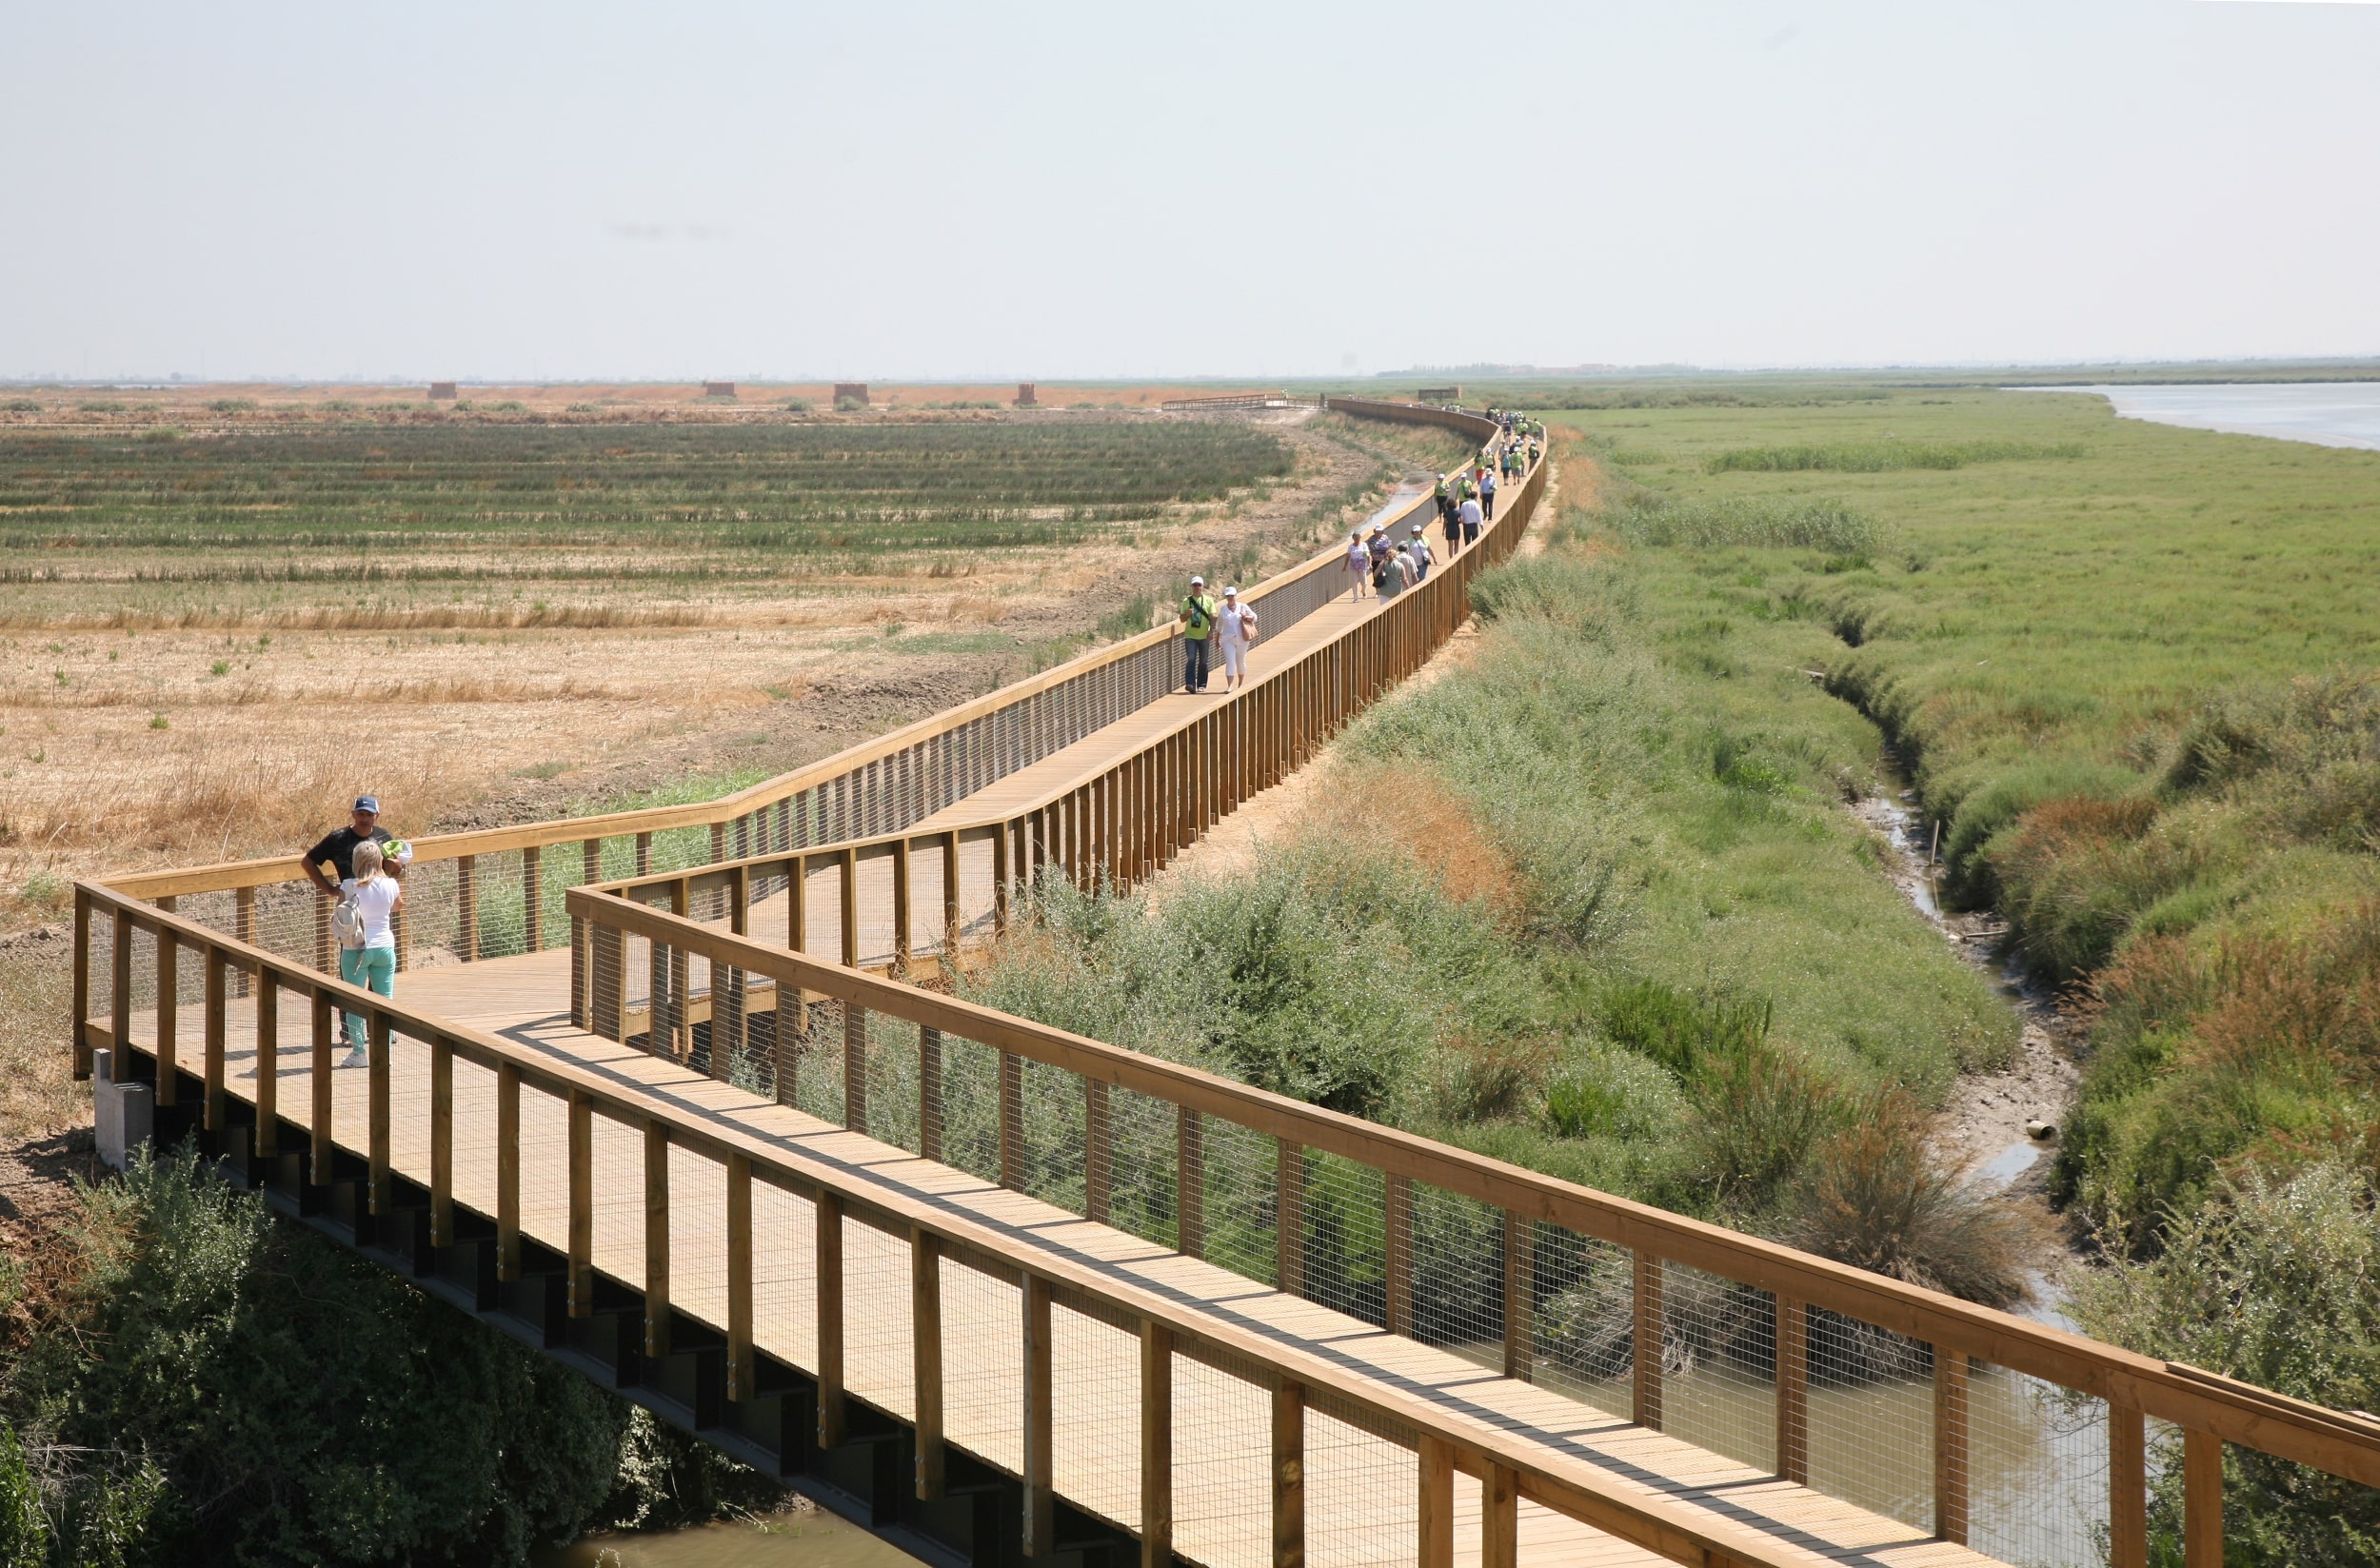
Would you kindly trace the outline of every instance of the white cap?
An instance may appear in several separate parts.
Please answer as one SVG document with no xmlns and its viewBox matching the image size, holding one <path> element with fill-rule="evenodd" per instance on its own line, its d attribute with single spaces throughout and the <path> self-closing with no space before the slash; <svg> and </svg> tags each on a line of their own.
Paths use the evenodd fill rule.
<svg viewBox="0 0 2380 1568">
<path fill-rule="evenodd" d="M 1204 586 L 1204 580 L 1201 576 L 1194 574 L 1189 580 L 1191 585 L 1195 586 Z"/>
<path fill-rule="evenodd" d="M 1223 590 L 1225 597 L 1233 597 L 1237 595 L 1239 591 L 1236 586 L 1226 586 Z"/>
</svg>

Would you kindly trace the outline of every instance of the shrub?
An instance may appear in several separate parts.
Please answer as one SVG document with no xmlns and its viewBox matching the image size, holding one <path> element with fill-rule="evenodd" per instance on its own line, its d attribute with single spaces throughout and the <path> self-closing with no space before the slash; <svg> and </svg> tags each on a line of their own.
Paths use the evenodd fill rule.
<svg viewBox="0 0 2380 1568">
<path fill-rule="evenodd" d="M 2032 807 L 2058 799 L 2116 799 L 2135 793 L 2142 780 L 2128 770 L 2067 762 L 2054 762 L 2010 769 L 1957 802 L 1941 846 L 1945 871 L 1942 886 L 1947 898 L 1960 907 L 1987 907 L 1997 901 L 2000 891 L 1998 877 L 1986 852 L 1994 837 L 2012 826 Z"/>
<path fill-rule="evenodd" d="M 1619 536 L 1646 546 L 1809 547 L 1842 556 L 1871 552 L 1885 544 L 1885 530 L 1875 519 L 1840 501 L 1767 497 L 1676 499 L 1656 491 L 1640 490 L 1600 509 L 1599 520 Z"/>
<path fill-rule="evenodd" d="M 2040 444 L 2004 441 L 1941 442 L 1927 443 L 1888 440 L 1878 442 L 1739 447 L 1719 452 L 1705 460 L 1706 472 L 1829 470 L 1868 473 L 1908 469 L 1952 469 L 1979 462 L 2080 458 L 2088 449 L 2078 443 Z"/>
<path fill-rule="evenodd" d="M 2053 981 L 2068 981 L 2106 963 L 2140 915 L 2161 899 L 2191 883 L 2205 866 L 2203 851 L 2184 836 L 2152 830 L 2158 814 L 2155 801 L 2136 796 L 2112 800 L 2085 797 L 2052 800 L 2033 806 L 1989 843 L 1985 856 L 2003 893 L 2000 903 L 2013 932 L 2037 968 Z"/>
<path fill-rule="evenodd" d="M 302 1561 L 336 1563 L 462 1558 L 520 1563 L 532 1544 L 574 1533 L 611 1491 L 628 1407 L 575 1373 L 545 1360 L 311 1232 L 275 1221 L 260 1201 L 214 1182 L 188 1150 L 136 1166 L 123 1181 L 84 1193 L 78 1258 L 0 1388 L 7 1422 L 45 1460 L 49 1526 L 74 1561 Z"/>
<path fill-rule="evenodd" d="M 1761 1042 L 1740 1055 L 1711 1055 L 1692 1088 L 1696 1118 L 1690 1133 L 1694 1168 L 1702 1191 L 1722 1214 L 1748 1216 L 1773 1211 L 1815 1147 L 1842 1125 L 1850 1108 L 1830 1083 L 1794 1053 Z"/>
<path fill-rule="evenodd" d="M 1597 1019 L 1606 1039 L 1661 1063 L 1681 1078 L 1692 1078 L 1716 1061 L 1747 1058 L 1765 1043 L 1775 1014 L 1768 999 L 1742 997 L 1721 990 L 1698 996 L 1657 981 L 1644 980 L 1615 985 L 1602 997 Z"/>
<path fill-rule="evenodd" d="M 1923 1120 L 1914 1102 L 1895 1091 L 1877 1098 L 1851 1118 L 1851 1124 L 1826 1142 L 1813 1161 L 1797 1213 L 1781 1237 L 1790 1244 L 1854 1266 L 1995 1308 L 2008 1309 L 2032 1298 L 2030 1272 L 2043 1252 L 2039 1237 L 2018 1209 L 1995 1201 L 1967 1181 L 1965 1166 L 1942 1163 L 1927 1141 Z"/>
<path fill-rule="evenodd" d="M 2172 1216 L 2163 1255 L 2151 1262 L 2118 1263 L 2083 1280 L 2071 1309 L 2088 1331 L 2141 1353 L 2200 1366 L 2337 1409 L 2372 1409 L 2380 1397 L 2380 1192 L 2371 1170 L 2338 1161 L 2319 1161 L 2284 1179 L 2248 1168 L 2224 1179 L 2195 1212 Z M 2300 1565 L 2366 1564 L 2380 1558 L 2380 1492 L 2235 1445 L 2225 1446 L 2225 1540 L 2229 1560 Z M 2160 1561 L 2180 1561 L 2183 1498 L 2177 1455 L 2152 1470 L 2152 1555 Z"/>
</svg>

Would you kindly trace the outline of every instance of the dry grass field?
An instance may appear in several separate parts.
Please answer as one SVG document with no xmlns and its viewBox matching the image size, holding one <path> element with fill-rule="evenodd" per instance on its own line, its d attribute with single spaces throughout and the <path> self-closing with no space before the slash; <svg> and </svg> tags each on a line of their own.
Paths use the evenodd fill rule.
<svg viewBox="0 0 2380 1568">
<path fill-rule="evenodd" d="M 457 413 L 351 395 L 212 387 L 176 393 L 41 394 L 0 402 L 0 934 L 56 919 L 72 877 L 116 867 L 295 850 L 339 818 L 347 796 L 377 792 L 399 831 L 419 832 L 722 791 L 800 764 L 1151 623 L 1193 568 L 1253 578 L 1289 562 L 1365 507 L 1396 471 L 1446 453 L 1308 409 L 1223 420 L 1101 411 L 831 416 L 662 399 L 642 388 L 529 390 Z M 545 403 L 603 407 L 583 429 Z"/>
</svg>

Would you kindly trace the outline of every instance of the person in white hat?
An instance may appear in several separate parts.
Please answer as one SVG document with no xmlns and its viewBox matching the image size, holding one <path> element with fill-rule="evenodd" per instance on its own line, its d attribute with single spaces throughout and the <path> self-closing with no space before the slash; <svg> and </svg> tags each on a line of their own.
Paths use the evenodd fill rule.
<svg viewBox="0 0 2380 1568">
<path fill-rule="evenodd" d="M 1236 586 L 1224 589 L 1219 623 L 1219 642 L 1223 657 L 1227 691 L 1245 684 L 1247 651 L 1259 638 L 1258 617 L 1253 607 L 1240 603 Z"/>
</svg>

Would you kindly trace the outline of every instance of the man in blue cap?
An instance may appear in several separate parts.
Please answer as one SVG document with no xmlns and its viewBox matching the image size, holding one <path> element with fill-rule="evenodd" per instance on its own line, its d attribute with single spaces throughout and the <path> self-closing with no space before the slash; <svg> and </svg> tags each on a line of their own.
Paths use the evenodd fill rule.
<svg viewBox="0 0 2380 1568">
<path fill-rule="evenodd" d="M 368 841 L 385 846 L 398 843 L 388 831 L 376 825 L 380 808 L 376 796 L 361 795 L 354 800 L 350 826 L 331 832 L 306 852 L 303 863 L 306 875 L 325 896 L 337 900 L 343 896 L 343 883 L 353 879 L 353 856 L 356 845 Z M 387 868 L 390 875 L 402 879 L 402 866 L 411 859 L 410 847 L 400 844 L 394 854 L 387 857 Z"/>
</svg>

